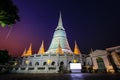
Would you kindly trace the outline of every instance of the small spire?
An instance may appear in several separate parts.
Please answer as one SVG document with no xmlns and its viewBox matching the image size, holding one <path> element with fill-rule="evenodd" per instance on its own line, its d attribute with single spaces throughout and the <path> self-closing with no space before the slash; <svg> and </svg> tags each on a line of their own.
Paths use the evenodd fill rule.
<svg viewBox="0 0 120 80">
<path fill-rule="evenodd" d="M 26 53 L 26 47 L 24 51 L 25 52 L 23 52 L 21 57 L 24 57 Z"/>
<path fill-rule="evenodd" d="M 32 55 L 32 43 L 30 43 L 30 46 L 26 53 L 26 56 L 28 56 Z"/>
<path fill-rule="evenodd" d="M 44 47 L 44 42 L 43 40 L 40 48 L 38 52 L 38 54 L 44 54 L 45 50 Z"/>
<path fill-rule="evenodd" d="M 32 44 L 30 42 L 30 46 L 28 50 L 26 52 L 26 47 L 22 55 L 22 57 L 29 56 L 33 55 L 32 54 Z"/>
<path fill-rule="evenodd" d="M 79 55 L 80 54 L 80 50 L 79 50 L 76 40 L 75 42 L 74 53 L 75 55 Z"/>
<path fill-rule="evenodd" d="M 56 48 L 56 53 L 59 54 L 63 54 L 63 52 L 60 44 L 60 40 L 59 41 L 57 50 Z"/>
<path fill-rule="evenodd" d="M 66 30 L 63 28 L 62 17 L 61 13 L 60 11 L 59 22 L 58 20 L 58 25 L 56 29 L 57 30 Z"/>
</svg>

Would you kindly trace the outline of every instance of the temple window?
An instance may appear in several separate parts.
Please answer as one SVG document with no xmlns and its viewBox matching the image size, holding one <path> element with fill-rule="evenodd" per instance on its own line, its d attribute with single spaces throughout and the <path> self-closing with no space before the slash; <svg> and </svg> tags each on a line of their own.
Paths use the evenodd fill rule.
<svg viewBox="0 0 120 80">
<path fill-rule="evenodd" d="M 35 65 L 38 66 L 39 64 L 39 62 L 36 62 Z"/>
<path fill-rule="evenodd" d="M 28 68 L 28 70 L 34 70 L 34 68 Z"/>
<path fill-rule="evenodd" d="M 29 66 L 32 66 L 32 62 L 31 63 L 30 61 Z"/>
<path fill-rule="evenodd" d="M 46 65 L 48 63 L 44 62 L 43 65 Z"/>
<path fill-rule="evenodd" d="M 64 66 L 64 62 L 60 62 L 61 67 L 63 64 Z"/>
<path fill-rule="evenodd" d="M 51 65 L 55 65 L 55 62 L 52 62 Z"/>
<path fill-rule="evenodd" d="M 69 65 L 71 62 L 72 61 L 69 61 Z"/>
</svg>

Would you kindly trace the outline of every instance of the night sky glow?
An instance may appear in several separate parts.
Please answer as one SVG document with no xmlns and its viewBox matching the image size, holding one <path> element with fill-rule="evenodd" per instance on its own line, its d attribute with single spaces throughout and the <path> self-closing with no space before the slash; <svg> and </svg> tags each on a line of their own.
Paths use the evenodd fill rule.
<svg viewBox="0 0 120 80">
<path fill-rule="evenodd" d="M 117 2 L 113 0 L 13 0 L 14 4 L 18 7 L 21 20 L 21 21 L 14 25 L 10 33 L 10 28 L 1 28 L 0 26 L 0 49 L 7 49 L 10 53 L 11 55 L 16 56 L 20 56 L 24 49 L 29 47 L 29 44 L 32 43 L 33 45 L 32 50 L 33 48 L 33 53 L 37 52 L 41 44 L 42 40 L 44 40 L 45 46 L 45 50 L 47 50 L 50 43 L 52 39 L 53 33 L 55 29 L 57 26 L 59 15 L 60 10 L 62 14 L 63 24 L 67 34 L 68 40 L 72 50 L 73 50 L 74 45 L 74 41 L 76 40 L 82 53 L 88 53 L 92 47 L 94 49 L 92 50 L 99 49 L 106 49 L 104 48 L 120 45 L 120 18 L 120 7 L 119 2 Z"/>
</svg>

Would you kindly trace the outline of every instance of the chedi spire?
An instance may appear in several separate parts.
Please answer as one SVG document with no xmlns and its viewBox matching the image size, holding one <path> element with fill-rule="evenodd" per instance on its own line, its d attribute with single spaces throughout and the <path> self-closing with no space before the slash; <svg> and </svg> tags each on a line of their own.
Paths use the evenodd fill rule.
<svg viewBox="0 0 120 80">
<path fill-rule="evenodd" d="M 29 48 L 26 52 L 26 48 L 24 51 L 22 55 L 22 57 L 27 56 L 31 56 L 32 54 L 32 44 L 31 42 Z"/>
<path fill-rule="evenodd" d="M 52 52 L 54 55 L 56 52 L 57 47 L 58 48 L 59 43 L 60 41 L 60 45 L 63 52 L 67 52 L 72 53 L 71 49 L 68 42 L 65 30 L 63 26 L 62 17 L 61 12 L 60 14 L 58 24 L 56 29 L 55 30 L 52 40 L 52 41 L 49 47 L 48 52 Z"/>
<path fill-rule="evenodd" d="M 65 30 L 63 26 L 62 17 L 61 13 L 60 11 L 59 22 L 58 20 L 58 25 L 56 29 L 57 30 L 61 29 L 64 30 Z"/>
<path fill-rule="evenodd" d="M 74 53 L 75 55 L 79 55 L 80 53 L 80 51 L 76 42 L 75 40 L 75 42 Z"/>
<path fill-rule="evenodd" d="M 44 47 L 44 42 L 43 40 L 40 48 L 38 52 L 38 54 L 44 54 L 45 50 Z"/>
</svg>

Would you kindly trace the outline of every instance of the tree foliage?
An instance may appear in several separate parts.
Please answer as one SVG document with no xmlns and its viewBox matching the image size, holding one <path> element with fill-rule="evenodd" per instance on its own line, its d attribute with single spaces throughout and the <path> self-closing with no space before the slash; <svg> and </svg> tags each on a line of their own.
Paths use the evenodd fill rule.
<svg viewBox="0 0 120 80">
<path fill-rule="evenodd" d="M 3 28 L 4 27 L 7 25 L 9 25 L 9 26 L 16 23 L 18 21 L 20 21 L 20 19 L 18 15 L 18 7 L 17 9 L 16 4 L 15 6 L 11 0 L 0 0 L 0 24 Z"/>
<path fill-rule="evenodd" d="M 0 50 L 0 64 L 4 64 L 8 62 L 10 59 L 10 57 L 7 50 Z"/>
</svg>

